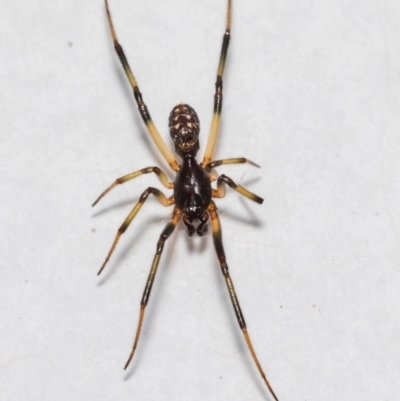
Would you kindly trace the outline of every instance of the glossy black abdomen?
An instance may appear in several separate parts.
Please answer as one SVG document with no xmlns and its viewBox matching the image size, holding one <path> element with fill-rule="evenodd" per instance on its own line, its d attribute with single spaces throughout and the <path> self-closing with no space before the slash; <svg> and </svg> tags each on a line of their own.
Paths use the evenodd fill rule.
<svg viewBox="0 0 400 401">
<path fill-rule="evenodd" d="M 192 156 L 187 158 L 183 159 L 183 163 L 176 177 L 174 185 L 174 194 L 176 205 L 189 219 L 191 221 L 200 218 L 206 210 L 210 203 L 212 191 L 210 180 L 206 172 L 197 162 Z"/>
</svg>

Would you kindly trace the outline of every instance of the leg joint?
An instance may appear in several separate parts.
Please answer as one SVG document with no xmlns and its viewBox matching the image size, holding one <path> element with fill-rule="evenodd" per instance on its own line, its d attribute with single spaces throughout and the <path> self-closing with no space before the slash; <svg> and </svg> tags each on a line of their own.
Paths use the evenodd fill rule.
<svg viewBox="0 0 400 401">
<path fill-rule="evenodd" d="M 146 174 L 154 172 L 154 173 L 158 174 L 160 171 L 161 170 L 157 167 L 148 167 L 146 168 L 145 168 L 141 170 L 143 174 Z"/>
<path fill-rule="evenodd" d="M 167 240 L 174 230 L 176 226 L 176 225 L 172 223 L 168 223 L 164 230 L 160 236 L 159 240 L 157 244 L 157 249 L 156 253 L 160 255 L 163 250 L 164 244 L 166 240 Z"/>
<path fill-rule="evenodd" d="M 139 199 L 139 203 L 143 203 L 148 197 L 150 194 L 154 194 L 155 196 L 159 196 L 161 192 L 157 189 L 153 187 L 149 187 L 143 192 Z"/>
<path fill-rule="evenodd" d="M 166 238 L 162 239 L 160 239 L 157 244 L 156 253 L 156 254 L 160 255 L 162 253 L 164 246 L 164 245 Z"/>
<path fill-rule="evenodd" d="M 136 87 L 138 86 L 134 87 L 133 92 L 134 90 L 134 94 L 135 100 L 136 100 L 138 104 L 143 104 L 143 100 L 142 95 L 138 87 Z"/>
<path fill-rule="evenodd" d="M 229 269 L 227 264 L 225 260 L 225 257 L 221 258 L 219 258 L 220 262 L 221 269 L 222 273 L 225 278 L 229 277 Z"/>
<path fill-rule="evenodd" d="M 146 124 L 148 124 L 151 120 L 151 118 L 146 105 L 143 103 L 138 103 L 138 108 L 141 115 Z"/>
<path fill-rule="evenodd" d="M 222 174 L 218 179 L 219 184 L 220 183 L 223 182 L 227 184 L 227 185 L 233 189 L 236 189 L 237 187 L 237 186 L 233 180 L 226 176 L 227 175 Z"/>
</svg>

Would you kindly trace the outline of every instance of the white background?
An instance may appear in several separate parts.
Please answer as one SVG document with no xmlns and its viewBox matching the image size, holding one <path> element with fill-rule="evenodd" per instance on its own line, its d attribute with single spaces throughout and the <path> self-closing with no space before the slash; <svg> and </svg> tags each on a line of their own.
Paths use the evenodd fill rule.
<svg viewBox="0 0 400 401">
<path fill-rule="evenodd" d="M 188 239 L 181 225 L 166 247 L 147 312 L 139 349 L 127 374 L 122 369 L 131 349 L 141 296 L 159 234 L 172 213 L 150 198 L 120 242 L 102 278 L 95 277 L 118 228 L 142 192 L 149 185 L 164 189 L 154 175 L 144 176 L 115 189 L 92 210 L 90 204 L 117 177 L 146 166 L 168 168 L 149 139 L 112 46 L 102 1 L 2 1 L 0 18 L 0 108 L 1 112 L 0 179 L 0 399 L 4 401 L 227 400 L 271 400 L 252 362 L 235 319 L 214 252 L 211 237 Z M 256 1 L 233 0 L 232 38 L 225 74 L 223 124 L 215 158 L 245 156 L 262 165 L 262 170 L 246 165 L 218 169 L 266 199 L 261 207 L 228 189 L 226 198 L 218 201 L 228 261 L 255 348 L 280 401 L 396 401 L 400 394 L 400 299 L 400 132 L 400 2 L 392 0 Z M 113 0 L 110 4 L 116 28 L 154 120 L 168 144 L 167 119 L 172 106 L 185 101 L 197 110 L 202 124 L 201 141 L 204 148 L 211 119 L 215 77 L 225 19 L 226 1 L 148 0 Z"/>
</svg>

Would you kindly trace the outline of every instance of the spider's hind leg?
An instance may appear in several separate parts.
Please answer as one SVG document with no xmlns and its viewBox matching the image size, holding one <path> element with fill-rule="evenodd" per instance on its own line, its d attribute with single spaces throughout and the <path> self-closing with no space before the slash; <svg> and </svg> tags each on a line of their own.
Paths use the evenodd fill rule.
<svg viewBox="0 0 400 401">
<path fill-rule="evenodd" d="M 105 0 L 106 11 L 111 35 L 113 40 L 115 50 L 119 58 L 124 70 L 133 90 L 134 96 L 137 103 L 138 109 L 144 123 L 152 139 L 160 152 L 174 171 L 179 171 L 179 166 L 174 156 L 162 138 L 151 117 L 147 106 L 144 101 L 135 77 L 130 67 L 126 56 L 122 47 L 118 41 L 112 19 L 107 0 Z"/>
<path fill-rule="evenodd" d="M 215 86 L 214 105 L 213 114 L 210 131 L 202 164 L 205 165 L 211 161 L 215 148 L 219 131 L 223 98 L 223 76 L 228 48 L 230 39 L 232 1 L 228 0 L 227 17 L 226 26 L 222 44 Z"/>
</svg>

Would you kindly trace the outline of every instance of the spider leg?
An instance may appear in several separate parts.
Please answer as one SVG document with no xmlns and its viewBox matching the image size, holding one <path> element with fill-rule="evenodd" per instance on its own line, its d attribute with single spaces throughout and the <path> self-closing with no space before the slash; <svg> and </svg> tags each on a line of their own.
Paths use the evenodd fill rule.
<svg viewBox="0 0 400 401">
<path fill-rule="evenodd" d="M 248 163 L 253 166 L 260 168 L 260 166 L 250 160 L 243 157 L 239 158 L 230 158 L 213 161 L 208 163 L 205 167 L 206 170 L 209 171 L 216 167 L 218 167 L 222 165 L 233 164 L 241 164 Z"/>
<path fill-rule="evenodd" d="M 106 12 L 112 38 L 114 43 L 114 47 L 130 83 L 138 106 L 139 111 L 148 131 L 157 147 L 167 161 L 171 168 L 175 171 L 179 171 L 179 166 L 174 156 L 160 135 L 151 117 L 146 104 L 144 102 L 136 80 L 131 70 L 122 47 L 119 43 L 116 35 L 108 5 L 108 1 L 105 0 Z"/>
<path fill-rule="evenodd" d="M 231 188 L 238 192 L 242 195 L 257 203 L 262 204 L 264 200 L 262 198 L 247 190 L 243 187 L 237 184 L 230 178 L 223 174 L 218 177 L 217 184 L 217 190 L 213 189 L 212 192 L 212 197 L 217 198 L 221 198 L 225 197 L 225 189 L 224 184 L 226 184 Z"/>
<path fill-rule="evenodd" d="M 161 256 L 164 246 L 165 242 L 173 232 L 181 217 L 183 213 L 175 206 L 170 222 L 166 226 L 161 234 L 157 244 L 156 253 L 154 257 L 146 284 L 144 290 L 141 302 L 140 309 L 139 319 L 134 342 L 132 350 L 127 362 L 126 363 L 124 369 L 126 369 L 130 363 L 134 355 L 139 339 L 143 321 L 146 306 L 148 302 L 154 281 Z"/>
<path fill-rule="evenodd" d="M 228 47 L 230 39 L 231 15 L 231 7 L 232 1 L 228 0 L 227 17 L 226 29 L 223 38 L 219 64 L 217 72 L 216 87 L 214 98 L 214 107 L 212 121 L 208 140 L 202 164 L 207 165 L 211 160 L 214 152 L 219 130 L 222 105 L 222 97 L 223 83 L 222 78 L 224 70 Z"/>
<path fill-rule="evenodd" d="M 173 197 L 168 198 L 159 190 L 152 187 L 148 187 L 140 196 L 139 200 L 123 223 L 118 230 L 117 234 L 108 254 L 98 273 L 99 276 L 106 265 L 112 254 L 121 236 L 126 230 L 129 226 L 134 218 L 137 214 L 150 194 L 153 194 L 163 206 L 167 207 L 176 203 Z"/>
<path fill-rule="evenodd" d="M 92 205 L 92 207 L 96 205 L 104 195 L 105 195 L 115 187 L 120 184 L 124 183 L 137 177 L 141 175 L 151 173 L 155 173 L 158 177 L 160 181 L 166 188 L 173 189 L 174 185 L 173 183 L 169 182 L 167 177 L 161 169 L 157 167 L 147 167 L 119 178 L 100 195 Z"/>
<path fill-rule="evenodd" d="M 266 385 L 276 401 L 279 401 L 268 381 L 254 350 L 250 339 L 245 321 L 234 287 L 229 271 L 223 246 L 222 238 L 222 234 L 220 222 L 217 212 L 217 208 L 213 200 L 209 205 L 208 209 L 211 219 L 214 244 L 219 261 L 222 273 L 224 277 L 230 297 L 237 320 L 245 338 L 248 347 L 259 372 L 263 379 Z"/>
</svg>

